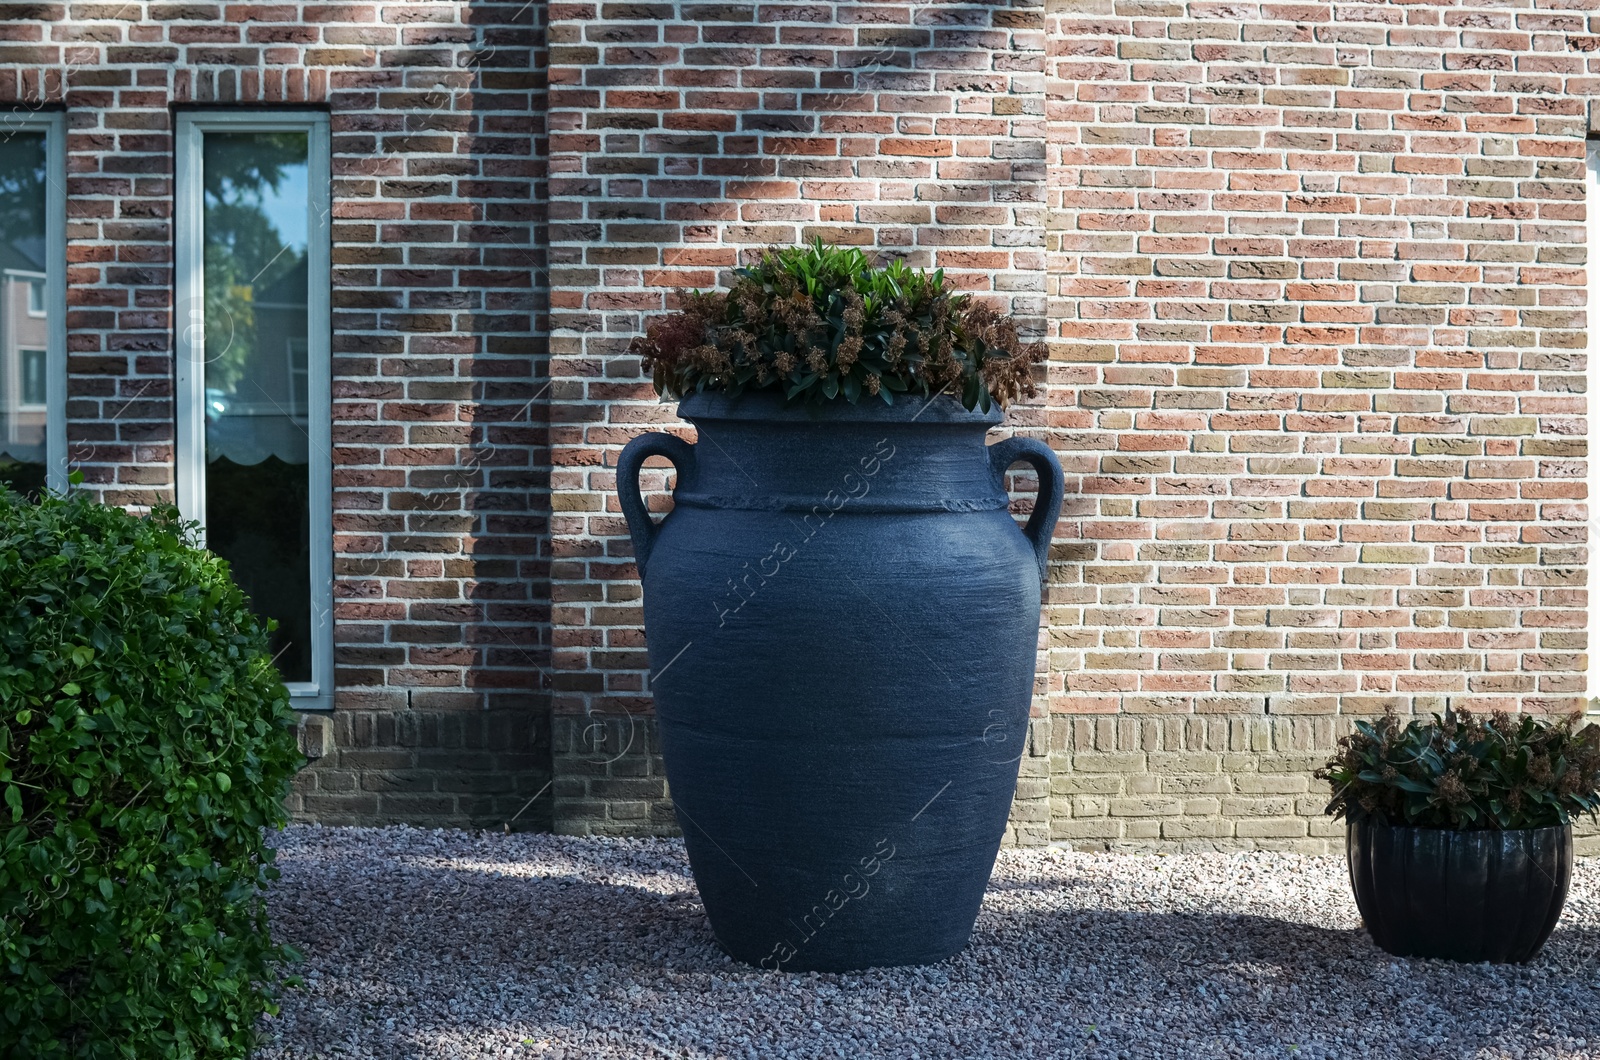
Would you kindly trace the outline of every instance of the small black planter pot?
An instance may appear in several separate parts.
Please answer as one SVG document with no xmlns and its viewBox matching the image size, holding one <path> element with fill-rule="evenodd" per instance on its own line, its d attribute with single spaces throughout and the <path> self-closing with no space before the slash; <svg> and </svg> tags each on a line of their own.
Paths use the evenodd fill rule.
<svg viewBox="0 0 1600 1060">
<path fill-rule="evenodd" d="M 1064 482 L 1056 457 L 1040 441 L 1015 437 L 986 447 L 985 435 L 1002 417 L 965 410 L 952 398 L 787 409 L 775 394 L 703 394 L 686 397 L 678 411 L 699 429 L 696 446 L 660 433 L 635 438 L 621 456 L 616 477 L 643 582 L 643 609 L 662 752 L 690 863 L 715 936 L 732 957 L 770 969 L 832 971 L 939 961 L 966 946 L 1000 844 L 1028 735 L 1045 563 Z M 637 486 L 640 464 L 654 453 L 676 464 L 675 509 L 657 526 L 647 514 Z M 1018 461 L 1036 470 L 1042 489 L 1025 530 L 1010 515 L 1004 475 Z"/>
<path fill-rule="evenodd" d="M 1520 830 L 1458 830 L 1418 827 L 1392 827 L 1366 817 L 1351 821 L 1347 834 L 1347 854 L 1356 903 L 1372 939 L 1382 949 L 1397 956 L 1436 958 L 1467 962 L 1526 963 L 1538 954 L 1559 919 L 1568 891 L 1574 861 L 1570 826 Z"/>
</svg>

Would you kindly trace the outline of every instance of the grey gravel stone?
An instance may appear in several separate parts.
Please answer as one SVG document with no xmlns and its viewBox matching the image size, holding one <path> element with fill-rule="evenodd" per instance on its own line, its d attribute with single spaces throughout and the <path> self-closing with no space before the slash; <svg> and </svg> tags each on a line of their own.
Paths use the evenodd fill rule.
<svg viewBox="0 0 1600 1060">
<path fill-rule="evenodd" d="M 970 947 L 943 965 L 838 975 L 767 973 L 733 962 L 715 947 L 679 842 L 437 831 L 293 827 L 282 838 L 271 908 L 276 934 L 304 951 L 303 988 L 289 992 L 281 1016 L 265 1021 L 258 1060 L 317 1058 L 768 1058 L 1318 1058 L 1473 1058 L 1600 1058 L 1600 859 L 1580 860 L 1564 918 L 1542 956 L 1526 968 L 1400 960 L 1377 951 L 1359 927 L 1342 859 L 1267 853 L 1154 855 L 1085 854 L 1056 849 L 1003 850 Z"/>
</svg>

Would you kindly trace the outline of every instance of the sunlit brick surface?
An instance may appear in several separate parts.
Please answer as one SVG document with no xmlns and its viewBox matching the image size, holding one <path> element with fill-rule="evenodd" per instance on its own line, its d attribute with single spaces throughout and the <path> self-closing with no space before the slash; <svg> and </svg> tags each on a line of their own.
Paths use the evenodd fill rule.
<svg viewBox="0 0 1600 1060">
<path fill-rule="evenodd" d="M 1061 530 L 1050 604 L 1049 705 L 1054 717 L 1052 835 L 1071 840 L 1315 839 L 1324 787 L 1305 788 L 1306 772 L 1355 715 L 1468 707 L 1557 712 L 1580 704 L 1585 667 L 1584 143 L 1597 82 L 1589 14 L 1520 4 L 1481 8 L 1436 4 L 1194 4 L 1051 3 L 1048 18 L 1051 438 L 1080 494 Z M 1270 760 L 1293 756 L 1290 775 L 1268 776 Z"/>
</svg>

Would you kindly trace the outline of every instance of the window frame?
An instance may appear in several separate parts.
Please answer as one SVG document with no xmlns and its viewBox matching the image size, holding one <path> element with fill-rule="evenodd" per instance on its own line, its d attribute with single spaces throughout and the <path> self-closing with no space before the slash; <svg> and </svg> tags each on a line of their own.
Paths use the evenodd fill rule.
<svg viewBox="0 0 1600 1060">
<path fill-rule="evenodd" d="M 45 314 L 48 319 L 46 343 L 46 475 L 45 488 L 63 494 L 69 489 L 66 419 L 67 386 L 66 271 L 66 114 L 60 110 L 12 114 L 5 117 L 5 135 L 0 138 L 0 146 L 17 132 L 43 132 L 45 139 L 46 172 L 45 215 Z M 33 317 L 30 291 L 28 313 Z"/>
<path fill-rule="evenodd" d="M 203 239 L 204 235 L 203 139 L 208 132 L 302 132 L 307 134 L 308 189 L 307 265 L 308 285 L 307 384 L 308 488 L 311 596 L 313 615 L 312 668 L 310 682 L 286 682 L 295 710 L 327 710 L 333 707 L 332 491 L 331 426 L 331 187 L 329 115 L 324 111 L 304 110 L 207 110 L 179 111 L 176 117 L 174 171 L 174 291 L 175 473 L 177 504 L 182 517 L 200 524 L 200 542 L 204 543 L 206 496 Z"/>
</svg>

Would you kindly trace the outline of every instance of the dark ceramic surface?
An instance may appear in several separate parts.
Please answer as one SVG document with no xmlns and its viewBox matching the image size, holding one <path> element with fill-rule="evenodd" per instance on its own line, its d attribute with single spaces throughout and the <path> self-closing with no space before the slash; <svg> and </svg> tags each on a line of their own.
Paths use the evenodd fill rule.
<svg viewBox="0 0 1600 1060">
<path fill-rule="evenodd" d="M 683 400 L 679 412 L 699 429 L 696 446 L 659 433 L 634 440 L 618 464 L 619 491 L 641 569 L 652 681 L 668 778 L 692 865 L 714 932 L 732 956 L 768 968 L 832 970 L 937 961 L 965 946 L 1001 839 L 1025 744 L 1040 613 L 1041 572 L 1064 490 L 1059 463 L 1041 442 L 1016 438 L 985 448 L 985 433 L 1001 416 L 968 412 L 951 399 L 785 411 L 770 395 L 702 395 Z M 652 526 L 637 495 L 638 468 L 649 453 L 668 456 L 679 469 L 673 513 Z M 1009 513 L 1002 472 L 1021 460 L 1040 469 L 1043 491 L 1025 534 Z"/>
<path fill-rule="evenodd" d="M 1369 932 L 1379 947 L 1397 956 L 1441 958 L 1469 962 L 1522 963 L 1536 956 L 1555 927 L 1567 895 L 1572 869 L 1571 827 L 1518 830 L 1457 830 L 1386 826 L 1368 818 L 1351 822 L 1347 835 L 1348 860 L 1356 902 Z"/>
</svg>

